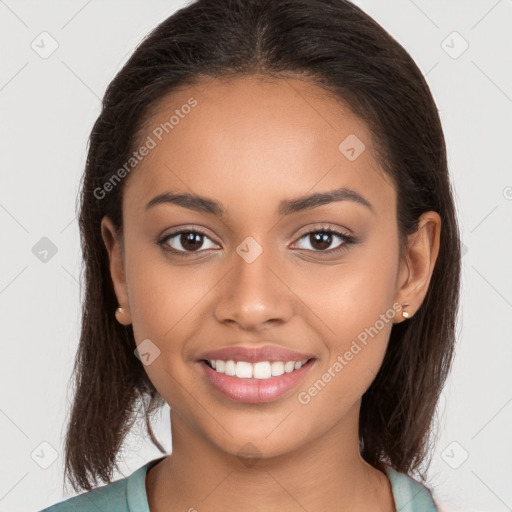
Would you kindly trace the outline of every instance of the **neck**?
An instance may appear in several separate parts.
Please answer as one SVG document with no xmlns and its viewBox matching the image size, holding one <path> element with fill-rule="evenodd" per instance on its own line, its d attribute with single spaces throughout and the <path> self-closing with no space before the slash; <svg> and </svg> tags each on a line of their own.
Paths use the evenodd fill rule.
<svg viewBox="0 0 512 512">
<path fill-rule="evenodd" d="M 165 512 L 173 510 L 207 510 L 211 512 L 249 511 L 254 512 L 277 510 L 281 512 L 303 511 L 348 510 L 355 512 L 371 510 L 387 512 L 395 510 L 390 483 L 386 475 L 365 462 L 360 455 L 357 427 L 357 420 L 359 411 L 357 407 L 323 436 L 293 452 L 268 458 L 254 450 L 252 458 L 227 453 L 187 425 L 179 415 L 171 413 L 172 436 L 173 446 L 172 453 L 148 472 L 146 483 L 149 504 L 152 512 Z M 251 454 L 251 444 L 241 451 Z"/>
</svg>

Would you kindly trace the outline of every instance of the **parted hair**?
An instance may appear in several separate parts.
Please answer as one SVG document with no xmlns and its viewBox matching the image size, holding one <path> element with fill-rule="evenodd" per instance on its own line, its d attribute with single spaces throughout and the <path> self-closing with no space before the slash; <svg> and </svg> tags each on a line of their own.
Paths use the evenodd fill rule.
<svg viewBox="0 0 512 512">
<path fill-rule="evenodd" d="M 359 426 L 361 456 L 371 465 L 382 470 L 385 463 L 406 474 L 415 471 L 425 480 L 420 467 L 429 462 L 437 403 L 453 360 L 460 277 L 460 240 L 451 185 L 448 172 L 445 142 L 438 111 L 426 80 L 409 54 L 391 35 L 361 9 L 346 0 L 198 0 L 173 13 L 146 36 L 108 86 L 103 98 L 102 108 L 90 134 L 87 160 L 80 187 L 78 212 L 83 260 L 81 333 L 72 376 L 73 399 L 67 425 L 65 444 L 65 477 L 76 491 L 93 489 L 100 481 L 110 484 L 124 440 L 138 418 L 142 418 L 152 443 L 164 452 L 151 427 L 152 416 L 166 403 L 149 379 L 140 360 L 133 354 L 136 347 L 132 327 L 117 323 L 114 313 L 118 305 L 109 269 L 108 255 L 99 228 L 103 216 L 109 216 L 118 233 L 122 233 L 122 193 L 127 177 L 102 197 L 96 192 L 122 167 L 136 148 L 141 129 L 160 100 L 176 89 L 204 80 L 257 74 L 273 78 L 300 77 L 329 91 L 368 124 L 377 153 L 379 165 L 391 179 L 397 194 L 397 225 L 403 250 L 407 235 L 416 231 L 421 213 L 435 210 L 441 217 L 440 250 L 425 299 L 411 319 L 393 325 L 387 351 L 377 376 L 362 397 Z"/>
</svg>

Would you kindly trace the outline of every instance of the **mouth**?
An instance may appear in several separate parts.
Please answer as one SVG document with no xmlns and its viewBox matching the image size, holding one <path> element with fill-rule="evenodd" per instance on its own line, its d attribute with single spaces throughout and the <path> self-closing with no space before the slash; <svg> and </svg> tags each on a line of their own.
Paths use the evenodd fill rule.
<svg viewBox="0 0 512 512">
<path fill-rule="evenodd" d="M 263 403 L 278 399 L 293 389 L 302 381 L 309 370 L 314 365 L 315 358 L 305 358 L 301 360 L 263 361 L 252 362 L 229 359 L 201 359 L 199 363 L 205 377 L 215 390 L 234 401 L 249 403 Z"/>
</svg>

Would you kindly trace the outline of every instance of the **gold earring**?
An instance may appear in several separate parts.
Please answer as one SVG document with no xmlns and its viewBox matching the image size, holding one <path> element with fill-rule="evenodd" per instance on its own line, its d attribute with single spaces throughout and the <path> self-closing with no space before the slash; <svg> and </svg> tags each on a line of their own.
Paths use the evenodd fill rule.
<svg viewBox="0 0 512 512">
<path fill-rule="evenodd" d="M 409 319 L 409 313 L 407 311 L 403 311 L 402 314 L 403 317 L 407 319 L 408 317 Z M 407 302 L 402 304 L 402 307 L 408 306 L 410 304 L 408 303 Z"/>
</svg>

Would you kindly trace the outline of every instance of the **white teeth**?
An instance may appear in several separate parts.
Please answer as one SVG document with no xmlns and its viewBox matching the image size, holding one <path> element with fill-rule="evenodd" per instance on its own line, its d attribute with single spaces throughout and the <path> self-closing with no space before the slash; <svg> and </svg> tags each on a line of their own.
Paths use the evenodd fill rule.
<svg viewBox="0 0 512 512">
<path fill-rule="evenodd" d="M 253 373 L 253 368 L 251 364 L 247 362 L 240 361 L 236 363 L 236 372 L 235 370 L 236 377 L 241 378 L 251 378 Z"/>
<path fill-rule="evenodd" d="M 278 376 L 284 374 L 285 370 L 285 366 L 283 362 L 281 361 L 271 362 L 271 372 L 272 376 Z"/>
<path fill-rule="evenodd" d="M 254 370 L 253 374 L 254 378 L 261 379 L 266 379 L 271 377 L 272 376 L 271 369 L 271 363 L 267 361 L 263 362 L 258 362 L 250 366 L 253 366 Z"/>
<path fill-rule="evenodd" d="M 232 376 L 234 376 L 236 372 L 235 369 L 235 362 L 231 360 L 230 360 L 226 362 L 225 367 L 224 373 L 227 375 Z"/>
<path fill-rule="evenodd" d="M 263 361 L 252 363 L 241 361 L 236 362 L 232 360 L 225 361 L 223 360 L 209 360 L 210 365 L 218 372 L 231 376 L 235 376 L 238 378 L 244 378 L 267 379 L 274 376 L 282 375 L 301 368 L 309 359 L 305 359 L 301 361 L 275 361 L 271 362 L 267 361 Z"/>
<path fill-rule="evenodd" d="M 294 361 L 289 361 L 285 363 L 284 368 L 285 372 L 288 373 L 292 372 L 294 369 Z"/>
</svg>

